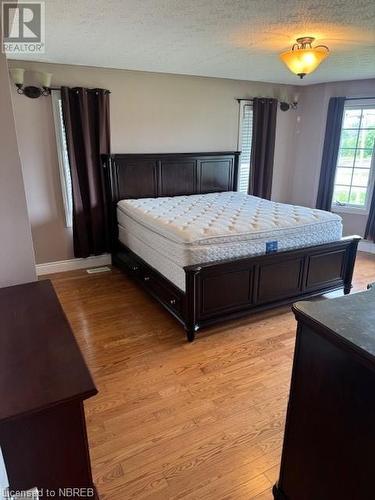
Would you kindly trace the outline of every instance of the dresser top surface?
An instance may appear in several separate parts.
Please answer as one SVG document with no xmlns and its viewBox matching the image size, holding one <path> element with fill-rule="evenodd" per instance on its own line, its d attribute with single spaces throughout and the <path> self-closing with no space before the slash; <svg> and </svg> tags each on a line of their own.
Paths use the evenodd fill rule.
<svg viewBox="0 0 375 500">
<path fill-rule="evenodd" d="M 354 348 L 360 349 L 366 353 L 375 363 L 375 287 L 366 291 L 331 299 L 312 301 L 302 301 L 294 304 L 293 309 L 298 320 L 306 318 L 318 323 L 321 328 L 334 333 L 348 343 L 352 344 Z"/>
<path fill-rule="evenodd" d="M 0 421 L 16 417 L 50 407 L 63 402 L 76 399 L 85 399 L 97 393 L 92 379 L 50 280 L 39 282 L 31 283 L 0 289 Z"/>
</svg>

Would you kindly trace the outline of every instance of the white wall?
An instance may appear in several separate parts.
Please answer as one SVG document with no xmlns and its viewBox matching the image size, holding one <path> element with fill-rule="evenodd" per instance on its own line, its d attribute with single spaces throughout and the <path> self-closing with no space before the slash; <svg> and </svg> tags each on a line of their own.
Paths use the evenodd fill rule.
<svg viewBox="0 0 375 500">
<path fill-rule="evenodd" d="M 36 280 L 35 270 L 34 255 L 26 203 L 21 165 L 18 148 L 8 74 L 7 62 L 4 55 L 0 53 L 0 141 L 0 233 L 1 237 L 0 252 L 0 287 Z"/>
<path fill-rule="evenodd" d="M 235 98 L 241 97 L 266 96 L 290 99 L 294 92 L 294 87 L 288 86 L 221 79 L 73 66 L 43 64 L 11 61 L 12 66 L 19 66 L 35 71 L 41 70 L 53 73 L 53 82 L 57 85 L 79 86 L 108 88 L 111 92 L 111 127 L 112 149 L 113 153 L 130 152 L 138 153 L 157 152 L 187 152 L 237 150 L 237 144 L 239 107 Z M 37 264 L 73 258 L 71 230 L 65 227 L 50 97 L 30 100 L 13 92 L 17 130 L 24 173 L 26 190 Z M 288 201 L 290 194 L 292 169 L 291 150 L 293 144 L 296 113 L 278 111 L 273 190 L 273 198 L 279 201 Z"/>
<path fill-rule="evenodd" d="M 336 96 L 355 97 L 368 97 L 375 96 L 375 79 L 331 83 L 307 86 L 302 88 L 298 111 L 299 120 L 296 131 L 296 144 L 294 172 L 290 198 L 293 203 L 311 207 L 315 207 L 319 182 L 320 171 L 329 99 Z M 366 224 L 367 216 L 362 215 L 340 214 L 344 220 L 344 234 L 358 234 L 363 236 Z"/>
</svg>

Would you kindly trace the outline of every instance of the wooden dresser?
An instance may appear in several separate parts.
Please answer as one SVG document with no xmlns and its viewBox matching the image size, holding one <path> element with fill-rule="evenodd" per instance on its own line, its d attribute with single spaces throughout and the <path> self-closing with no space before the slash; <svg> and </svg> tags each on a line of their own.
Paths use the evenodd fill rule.
<svg viewBox="0 0 375 500">
<path fill-rule="evenodd" d="M 334 299 L 315 302 L 299 302 L 293 307 L 298 323 L 293 369 L 279 481 L 273 492 L 276 500 L 369 500 L 375 497 L 374 485 L 375 427 L 375 288 L 369 291 Z"/>
<path fill-rule="evenodd" d="M 0 442 L 11 490 L 27 490 L 36 486 L 41 492 L 40 498 L 97 498 L 92 479 L 85 420 L 83 401 L 98 393 L 50 281 L 42 281 L 0 289 Z M 68 488 L 76 488 L 74 496 Z"/>
</svg>

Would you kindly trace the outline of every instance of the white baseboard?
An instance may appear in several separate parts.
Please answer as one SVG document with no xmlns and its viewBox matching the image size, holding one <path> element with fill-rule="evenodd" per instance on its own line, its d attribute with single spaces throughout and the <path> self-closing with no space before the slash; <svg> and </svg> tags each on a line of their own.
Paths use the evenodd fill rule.
<svg viewBox="0 0 375 500">
<path fill-rule="evenodd" d="M 36 272 L 38 276 L 81 269 L 87 269 L 87 268 L 103 266 L 111 264 L 111 254 L 104 254 L 99 256 L 91 256 L 87 258 L 79 258 L 67 260 L 45 263 L 36 265 Z"/>
<path fill-rule="evenodd" d="M 361 240 L 359 243 L 358 248 L 359 251 L 361 251 L 369 253 L 375 253 L 375 243 L 373 242 L 367 241 L 365 240 Z"/>
</svg>

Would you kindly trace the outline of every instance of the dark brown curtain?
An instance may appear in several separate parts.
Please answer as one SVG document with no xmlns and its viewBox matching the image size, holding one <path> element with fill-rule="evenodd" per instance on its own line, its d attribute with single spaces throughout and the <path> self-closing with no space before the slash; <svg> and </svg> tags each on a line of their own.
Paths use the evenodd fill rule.
<svg viewBox="0 0 375 500">
<path fill-rule="evenodd" d="M 319 184 L 316 207 L 319 209 L 330 211 L 331 209 L 338 153 L 339 149 L 342 123 L 345 101 L 346 97 L 336 97 L 330 99 L 329 103 L 326 126 L 320 176 Z"/>
<path fill-rule="evenodd" d="M 375 242 L 375 189 L 374 187 L 372 198 L 369 216 L 368 218 L 364 237 Z"/>
<path fill-rule="evenodd" d="M 253 126 L 252 141 L 251 164 L 251 169 L 249 181 L 249 194 L 268 199 L 272 198 L 271 196 L 274 156 L 276 129 L 277 100 L 268 98 L 253 98 Z"/>
<path fill-rule="evenodd" d="M 103 172 L 100 154 L 110 154 L 110 128 L 109 105 L 109 91 L 101 89 L 91 89 L 62 87 L 61 91 L 63 115 L 71 173 L 73 197 L 73 231 L 74 253 L 75 257 L 86 257 L 103 253 L 109 250 L 109 230 L 108 232 Z"/>
</svg>

